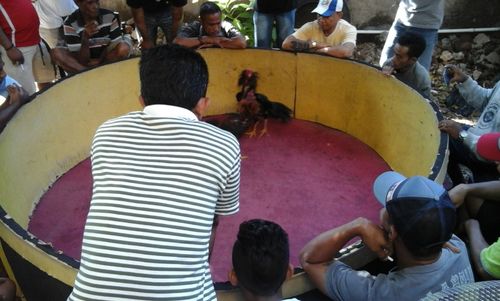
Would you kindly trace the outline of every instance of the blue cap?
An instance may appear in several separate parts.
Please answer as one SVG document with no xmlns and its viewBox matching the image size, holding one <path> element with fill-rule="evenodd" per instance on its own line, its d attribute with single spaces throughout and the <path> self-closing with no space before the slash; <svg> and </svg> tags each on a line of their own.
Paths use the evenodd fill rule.
<svg viewBox="0 0 500 301">
<path fill-rule="evenodd" d="M 313 13 L 317 13 L 322 16 L 328 17 L 332 15 L 335 12 L 341 12 L 343 7 L 343 0 L 319 0 L 319 2 L 317 6 L 312 12 Z"/>
<path fill-rule="evenodd" d="M 456 219 L 455 208 L 447 192 L 443 186 L 423 176 L 415 176 L 407 178 L 397 172 L 389 171 L 378 176 L 373 185 L 373 190 L 376 198 L 387 210 L 388 214 L 398 233 L 408 248 L 428 248 L 442 244 L 450 239 L 454 229 Z"/>
</svg>

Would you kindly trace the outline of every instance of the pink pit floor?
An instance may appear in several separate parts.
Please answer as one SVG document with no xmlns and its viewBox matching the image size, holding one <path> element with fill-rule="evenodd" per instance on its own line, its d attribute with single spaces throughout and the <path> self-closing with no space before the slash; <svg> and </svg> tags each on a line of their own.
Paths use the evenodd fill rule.
<svg viewBox="0 0 500 301">
<path fill-rule="evenodd" d="M 211 263 L 214 282 L 227 282 L 227 273 L 230 267 L 231 250 L 240 222 L 254 218 L 261 218 L 278 222 L 289 234 L 292 264 L 298 265 L 298 254 L 302 246 L 318 233 L 347 222 L 359 216 L 363 216 L 373 221 L 378 221 L 378 214 L 381 207 L 372 195 L 372 184 L 377 175 L 389 169 L 388 165 L 370 148 L 355 138 L 344 133 L 315 123 L 297 120 L 285 124 L 273 121 L 268 122 L 268 133 L 261 137 L 244 137 L 240 139 L 242 154 L 242 161 L 240 199 L 240 210 L 238 214 L 221 218 Z M 90 160 L 86 159 L 77 165 L 56 181 L 41 199 L 31 218 L 28 230 L 42 240 L 51 243 L 57 249 L 78 260 L 80 256 L 84 225 L 90 202 L 92 186 Z"/>
</svg>

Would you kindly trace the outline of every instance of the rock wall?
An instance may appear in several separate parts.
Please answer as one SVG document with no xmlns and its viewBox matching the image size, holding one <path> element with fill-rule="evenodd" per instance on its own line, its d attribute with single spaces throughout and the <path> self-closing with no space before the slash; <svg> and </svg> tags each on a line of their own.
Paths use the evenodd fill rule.
<svg viewBox="0 0 500 301">
<path fill-rule="evenodd" d="M 500 1 L 496 0 L 446 0 L 446 6 L 444 23 L 442 28 L 455 28 L 500 27 Z M 345 0 L 348 5 L 350 10 L 351 22 L 360 29 L 388 29 L 394 18 L 400 0 Z M 130 11 L 126 4 L 126 0 L 100 0 L 101 7 L 111 9 L 119 12 L 123 22 L 132 17 Z M 197 17 L 200 4 L 207 0 L 189 0 L 188 5 L 184 8 L 185 16 L 185 20 L 191 20 Z"/>
<path fill-rule="evenodd" d="M 472 1 L 464 0 L 445 0 L 445 16 L 442 28 L 455 28 L 500 27 L 500 1 L 484 0 L 476 0 Z M 393 20 L 399 3 L 399 0 L 347 0 L 351 14 L 351 20 L 354 25 L 361 29 L 388 29 Z"/>
</svg>

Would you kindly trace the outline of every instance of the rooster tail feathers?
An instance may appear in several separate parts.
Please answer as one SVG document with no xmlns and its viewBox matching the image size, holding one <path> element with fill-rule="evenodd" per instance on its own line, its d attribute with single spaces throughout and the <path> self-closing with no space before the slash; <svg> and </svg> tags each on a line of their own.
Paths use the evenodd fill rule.
<svg viewBox="0 0 500 301">
<path fill-rule="evenodd" d="M 293 111 L 285 105 L 279 102 L 271 102 L 272 106 L 272 108 L 270 112 L 270 117 L 274 118 L 279 119 L 283 122 L 286 122 L 290 120 L 292 116 Z"/>
</svg>

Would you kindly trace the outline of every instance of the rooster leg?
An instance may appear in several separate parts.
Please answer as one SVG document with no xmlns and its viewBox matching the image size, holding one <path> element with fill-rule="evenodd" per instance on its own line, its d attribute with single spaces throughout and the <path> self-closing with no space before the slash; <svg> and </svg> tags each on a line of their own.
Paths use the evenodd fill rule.
<svg viewBox="0 0 500 301">
<path fill-rule="evenodd" d="M 264 119 L 264 125 L 259 135 L 259 137 L 261 137 L 265 135 L 265 133 L 266 135 L 268 131 L 267 130 L 267 126 L 268 120 L 266 119 Z"/>
<path fill-rule="evenodd" d="M 248 131 L 244 134 L 249 136 L 249 138 L 252 138 L 256 136 L 257 132 L 257 128 L 259 121 L 256 121 L 251 131 Z"/>
</svg>

